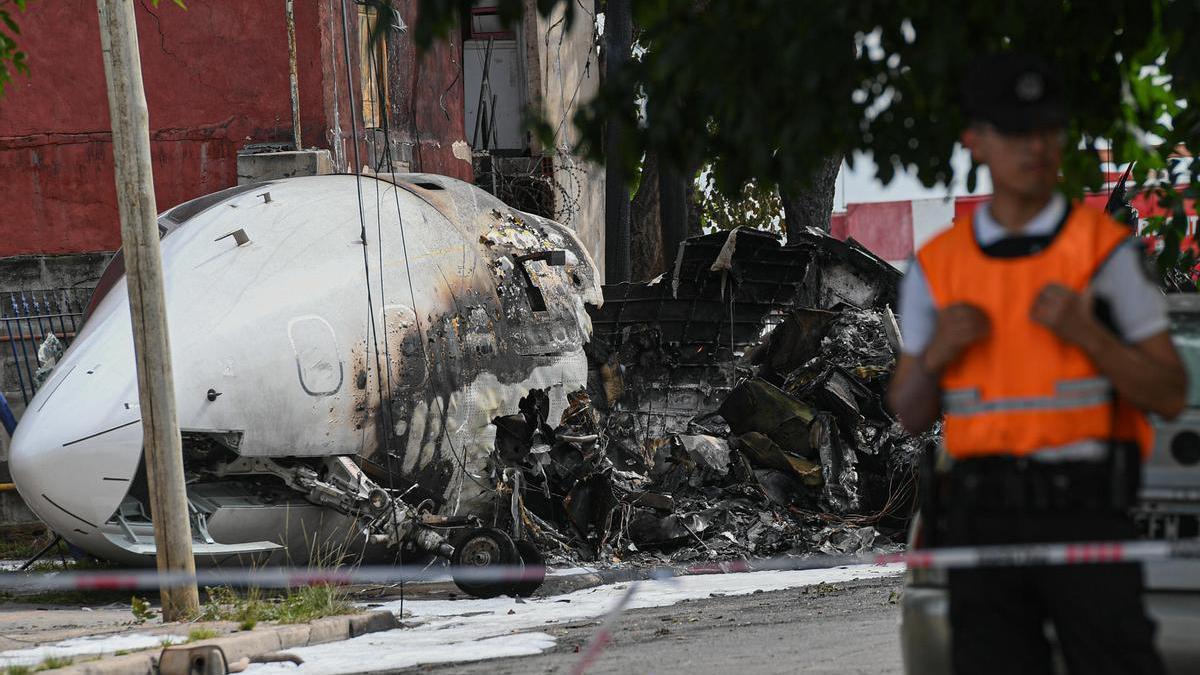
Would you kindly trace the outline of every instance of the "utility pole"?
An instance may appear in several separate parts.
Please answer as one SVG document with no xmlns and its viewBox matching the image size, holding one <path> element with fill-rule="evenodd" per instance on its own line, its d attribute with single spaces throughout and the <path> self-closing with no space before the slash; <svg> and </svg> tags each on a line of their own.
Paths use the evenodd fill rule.
<svg viewBox="0 0 1200 675">
<path fill-rule="evenodd" d="M 619 115 L 613 115 L 607 123 L 605 134 L 606 176 L 605 181 L 605 283 L 629 282 L 631 275 L 630 227 L 631 219 L 629 181 L 619 150 L 626 131 Z M 605 77 L 616 78 L 630 60 L 632 46 L 632 17 L 630 0 L 607 0 L 604 25 L 605 41 Z"/>
<path fill-rule="evenodd" d="M 102 48 L 113 133 L 116 186 L 134 342 L 144 440 L 144 451 L 159 572 L 194 575 L 195 571 L 171 363 L 158 224 L 152 172 L 147 107 L 141 71 L 133 0 L 97 0 Z M 200 611 L 195 580 L 186 585 L 160 586 L 164 621 L 177 621 L 193 617 Z"/>
<path fill-rule="evenodd" d="M 295 31 L 294 0 L 285 0 L 285 12 L 288 40 L 290 94 L 293 130 L 294 150 L 299 151 L 303 150 L 301 135 L 301 122 L 299 106 L 297 56 L 297 49 Z"/>
</svg>

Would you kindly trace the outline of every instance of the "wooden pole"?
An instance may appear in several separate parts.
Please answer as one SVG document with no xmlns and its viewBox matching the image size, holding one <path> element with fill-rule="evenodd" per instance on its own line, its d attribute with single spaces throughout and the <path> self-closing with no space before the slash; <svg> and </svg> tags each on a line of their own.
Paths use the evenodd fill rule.
<svg viewBox="0 0 1200 675">
<path fill-rule="evenodd" d="M 98 0 L 102 51 L 112 120 L 115 173 L 125 267 L 128 286 L 144 439 L 144 451 L 159 572 L 195 573 L 171 362 L 156 204 L 153 183 L 147 107 L 141 72 L 133 0 Z M 195 616 L 200 610 L 195 582 L 187 585 L 161 588 L 164 621 L 177 621 Z"/>
<path fill-rule="evenodd" d="M 294 6 L 294 0 L 285 0 L 285 14 L 288 39 L 290 96 L 293 128 L 294 150 L 299 151 L 303 149 L 301 134 L 301 122 L 299 105 L 297 55 L 297 49 L 295 31 Z"/>
</svg>

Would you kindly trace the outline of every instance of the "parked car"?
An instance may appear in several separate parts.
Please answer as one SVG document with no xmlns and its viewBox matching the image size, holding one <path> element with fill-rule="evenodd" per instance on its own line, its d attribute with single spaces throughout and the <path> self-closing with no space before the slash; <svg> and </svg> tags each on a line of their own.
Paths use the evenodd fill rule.
<svg viewBox="0 0 1200 675">
<path fill-rule="evenodd" d="M 1189 373 L 1188 406 L 1175 421 L 1154 420 L 1155 436 L 1153 452 L 1146 465 L 1135 515 L 1145 538 L 1175 540 L 1200 538 L 1200 294 L 1169 295 L 1173 339 Z M 1200 673 L 1200 580 L 1200 560 L 1179 560 L 1149 562 L 1144 565 L 1147 611 L 1157 623 L 1157 643 L 1170 674 Z M 931 675 L 950 674 L 950 630 L 945 570 L 908 570 L 902 605 L 901 644 L 906 673 Z M 922 536 L 921 518 L 917 517 L 910 533 L 910 546 L 919 546 Z"/>
</svg>

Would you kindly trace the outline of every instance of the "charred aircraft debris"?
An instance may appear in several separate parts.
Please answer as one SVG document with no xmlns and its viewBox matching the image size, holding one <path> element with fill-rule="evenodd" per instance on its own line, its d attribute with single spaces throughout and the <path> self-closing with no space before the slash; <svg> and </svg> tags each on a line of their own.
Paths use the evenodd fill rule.
<svg viewBox="0 0 1200 675">
<path fill-rule="evenodd" d="M 589 387 L 574 393 L 560 419 L 551 417 L 545 391 L 533 390 L 520 403 L 520 413 L 499 417 L 491 477 L 496 487 L 495 524 L 515 537 L 531 539 L 550 560 L 654 563 L 820 551 L 848 553 L 892 545 L 911 513 L 920 453 L 937 435 L 908 436 L 883 406 L 884 389 L 898 353 L 900 336 L 891 312 L 900 273 L 853 241 L 841 242 L 814 230 L 786 247 L 765 232 L 737 230 L 692 238 L 683 245 L 672 271 L 650 282 L 604 286 L 604 306 L 591 309 L 593 333 L 589 348 Z"/>
<path fill-rule="evenodd" d="M 369 561 L 442 557 L 466 566 L 586 560 L 601 564 L 858 548 L 882 543 L 905 522 L 914 490 L 915 457 L 932 436 L 906 437 L 880 404 L 899 340 L 889 311 L 899 274 L 859 246 L 813 232 L 784 247 L 770 234 L 741 230 L 687 240 L 671 272 L 651 282 L 600 287 L 590 255 L 572 231 L 558 223 L 513 210 L 477 187 L 436 175 L 298 177 L 229 189 L 174 207 L 159 218 L 194 553 L 200 565 L 307 564 L 330 548 Z M 134 565 L 153 565 L 155 546 L 149 508 L 125 279 L 119 255 L 102 277 L 79 333 L 30 403 L 9 447 L 10 468 L 23 499 L 56 533 L 96 557 Z M 518 583 L 460 582 L 473 595 L 530 594 L 541 582 L 535 575 Z"/>
</svg>

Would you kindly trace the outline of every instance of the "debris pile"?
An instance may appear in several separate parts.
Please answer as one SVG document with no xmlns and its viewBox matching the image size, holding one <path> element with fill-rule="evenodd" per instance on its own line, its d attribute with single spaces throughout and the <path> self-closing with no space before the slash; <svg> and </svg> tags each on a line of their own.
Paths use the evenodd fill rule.
<svg viewBox="0 0 1200 675">
<path fill-rule="evenodd" d="M 911 512 L 919 455 L 937 436 L 909 437 L 884 408 L 884 392 L 901 340 L 889 306 L 894 304 L 899 272 L 852 241 L 842 242 L 814 230 L 786 247 L 764 232 L 736 230 L 687 240 L 671 273 L 647 283 L 605 286 L 605 306 L 592 312 L 589 389 L 571 394 L 569 407 L 551 428 L 547 395 L 535 389 L 522 401 L 520 414 L 495 419 L 498 431 L 493 463 L 501 514 L 518 537 L 533 539 L 551 560 L 675 562 L 698 558 L 814 552 L 852 553 L 896 544 Z"/>
</svg>

